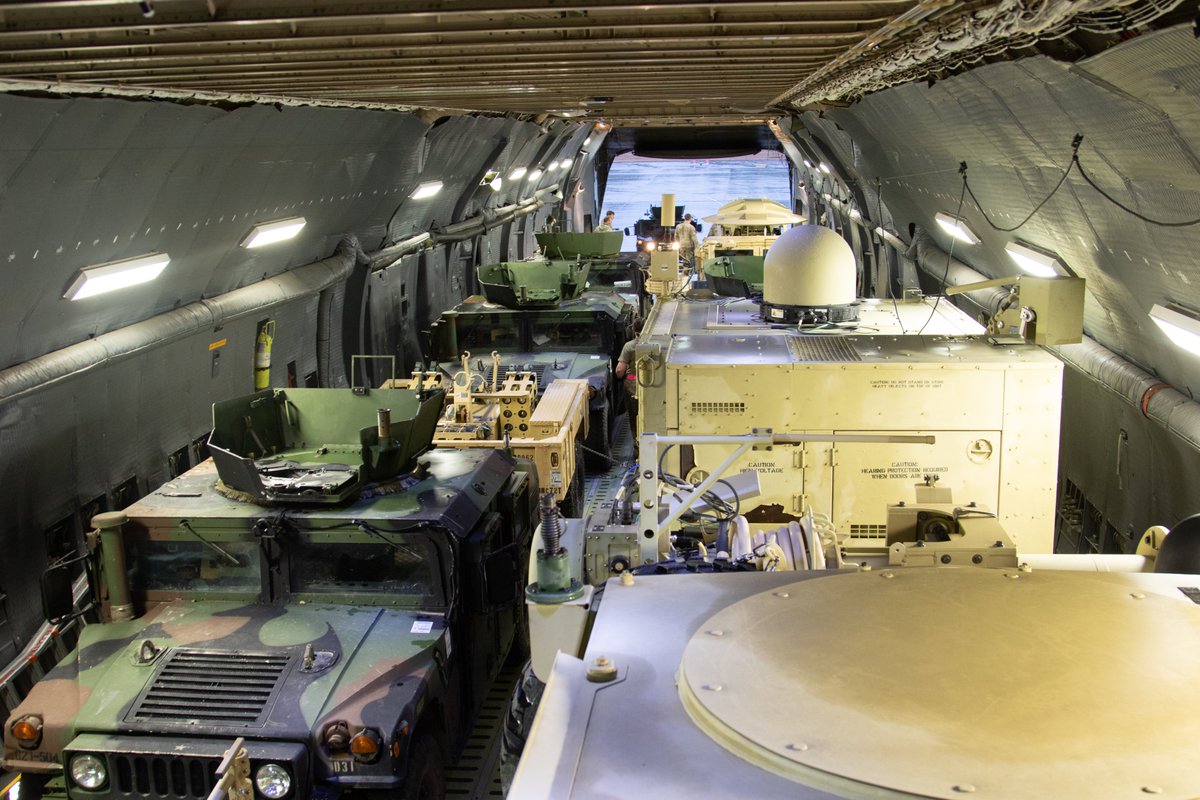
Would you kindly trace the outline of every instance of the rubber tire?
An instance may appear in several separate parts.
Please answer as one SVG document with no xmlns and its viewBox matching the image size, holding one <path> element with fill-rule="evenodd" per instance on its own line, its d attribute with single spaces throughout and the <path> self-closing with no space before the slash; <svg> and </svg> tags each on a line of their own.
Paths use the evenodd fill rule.
<svg viewBox="0 0 1200 800">
<path fill-rule="evenodd" d="M 589 432 L 584 443 L 588 449 L 585 453 L 585 465 L 590 471 L 599 472 L 605 472 L 611 468 L 611 439 L 609 427 L 610 413 L 609 403 L 607 399 L 597 412 L 589 410 Z"/>
<path fill-rule="evenodd" d="M 511 788 L 516 769 L 525 745 L 539 705 L 545 684 L 533 675 L 530 664 L 526 663 L 510 699 L 501 735 L 500 772 L 502 791 L 506 796 Z"/>
<path fill-rule="evenodd" d="M 445 781 L 444 766 L 438 746 L 435 740 L 429 735 L 419 735 L 410 758 L 408 776 L 405 782 L 402 795 L 403 800 L 442 800 L 445 796 Z"/>
</svg>

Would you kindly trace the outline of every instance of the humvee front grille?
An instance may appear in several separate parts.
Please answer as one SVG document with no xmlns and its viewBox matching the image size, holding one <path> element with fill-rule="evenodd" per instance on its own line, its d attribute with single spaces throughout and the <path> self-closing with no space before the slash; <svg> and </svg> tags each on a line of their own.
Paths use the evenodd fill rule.
<svg viewBox="0 0 1200 800">
<path fill-rule="evenodd" d="M 252 653 L 174 649 L 165 655 L 157 673 L 126 719 L 141 722 L 182 722 L 232 726 L 262 726 L 270 704 L 290 664 L 291 656 L 286 653 Z"/>
<path fill-rule="evenodd" d="M 221 759 L 217 758 L 163 756 L 135 754 L 109 754 L 107 758 L 115 787 L 120 794 L 157 798 L 207 798 L 216 784 L 216 771 Z"/>
</svg>

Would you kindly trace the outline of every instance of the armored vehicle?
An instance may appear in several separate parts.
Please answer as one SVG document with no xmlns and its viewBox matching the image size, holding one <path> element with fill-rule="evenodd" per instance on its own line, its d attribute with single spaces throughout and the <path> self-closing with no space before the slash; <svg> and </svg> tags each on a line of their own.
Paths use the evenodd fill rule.
<svg viewBox="0 0 1200 800">
<path fill-rule="evenodd" d="M 724 255 L 705 260 L 702 267 L 704 275 L 710 286 L 716 293 L 728 297 L 748 297 L 761 296 L 763 289 L 763 271 L 764 257 L 753 255 Z"/>
<path fill-rule="evenodd" d="M 629 282 L 631 292 L 641 296 L 643 279 L 642 270 L 648 263 L 647 255 L 640 250 L 633 253 L 619 251 L 626 231 L 572 232 L 544 232 L 535 234 L 544 256 L 551 259 L 582 260 L 588 264 L 588 278 L 590 285 L 610 287 L 625 281 Z"/>
<path fill-rule="evenodd" d="M 700 257 L 705 260 L 722 256 L 745 255 L 764 256 L 772 243 L 789 228 L 804 221 L 804 217 L 794 213 L 778 202 L 766 199 L 739 199 L 722 205 L 716 214 L 703 218 L 711 225 L 709 233 L 701 245 Z"/>
<path fill-rule="evenodd" d="M 208 460 L 123 511 L 99 515 L 90 542 L 102 624 L 86 625 L 76 651 L 38 683 L 4 726 L 5 768 L 23 772 L 22 798 L 38 797 L 47 779 L 60 782 L 69 798 L 159 797 L 206 798 L 214 785 L 214 769 L 235 738 L 243 737 L 257 798 L 441 797 L 443 757 L 461 747 L 486 690 L 523 631 L 522 589 L 536 510 L 536 480 L 530 467 L 498 450 L 433 450 L 398 463 L 399 475 L 378 475 L 340 504 L 270 506 L 228 484 Z M 269 393 L 244 422 L 269 450 L 270 408 L 284 431 L 305 413 L 302 405 Z M 317 459 L 354 449 L 335 441 L 311 439 L 304 443 Z M 368 397 L 377 404 L 400 405 L 402 390 L 372 390 Z M 443 403 L 438 390 L 417 405 Z M 429 445 L 409 440 L 410 455 Z"/>
<path fill-rule="evenodd" d="M 589 382 L 589 420 L 585 454 L 590 465 L 607 466 L 610 447 L 610 429 L 619 395 L 613 371 L 623 345 L 630 336 L 635 307 L 619 293 L 587 291 L 575 300 L 566 301 L 550 309 L 512 309 L 474 296 L 441 315 L 430 331 L 431 359 L 451 378 L 462 372 L 462 354 L 475 354 L 468 360 L 480 374 L 492 368 L 488 359 L 493 350 L 501 356 L 501 374 L 529 371 L 536 376 L 539 395 L 559 378 L 583 378 Z"/>
<path fill-rule="evenodd" d="M 614 258 L 619 255 L 623 234 L 619 231 L 600 231 L 596 232 L 542 232 L 535 235 L 538 244 L 549 259 L 585 259 L 589 260 Z"/>
<path fill-rule="evenodd" d="M 681 205 L 673 205 L 673 199 L 661 205 L 653 205 L 649 207 L 644 218 L 638 220 L 634 225 L 638 249 L 645 251 L 653 250 L 656 244 L 674 237 L 674 227 L 683 221 L 685 207 Z M 674 220 L 669 226 L 663 223 L 663 207 L 668 207 L 668 221 L 672 216 L 672 207 Z M 702 230 L 702 223 L 694 219 L 693 224 L 699 234 Z"/>
<path fill-rule="evenodd" d="M 589 262 L 580 260 L 556 260 L 537 258 L 528 260 L 482 265 L 477 269 L 477 275 L 481 286 L 488 300 L 513 308 L 530 307 L 553 307 L 562 301 L 576 298 L 585 288 L 589 271 Z"/>
</svg>

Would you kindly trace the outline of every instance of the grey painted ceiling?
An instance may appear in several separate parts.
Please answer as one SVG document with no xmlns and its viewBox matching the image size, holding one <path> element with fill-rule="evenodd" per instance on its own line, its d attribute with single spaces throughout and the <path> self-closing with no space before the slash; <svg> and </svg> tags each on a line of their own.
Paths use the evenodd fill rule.
<svg viewBox="0 0 1200 800">
<path fill-rule="evenodd" d="M 1070 59 L 1107 45 L 1134 26 L 1144 26 L 1181 5 L 1177 0 L 1059 0 L 1032 3 L 1009 0 L 957 3 L 940 0 L 808 0 L 804 2 L 694 2 L 684 0 L 632 3 L 625 0 L 526 0 L 520 4 L 483 0 L 318 3 L 271 0 L 69 0 L 18 2 L 0 4 L 0 79 L 34 80 L 52 85 L 82 83 L 191 92 L 234 93 L 313 100 L 517 114 L 603 117 L 616 125 L 727 124 L 761 122 L 796 104 L 844 100 L 933 71 L 943 74 L 985 58 L 1006 57 L 1014 48 L 1051 47 Z"/>
</svg>

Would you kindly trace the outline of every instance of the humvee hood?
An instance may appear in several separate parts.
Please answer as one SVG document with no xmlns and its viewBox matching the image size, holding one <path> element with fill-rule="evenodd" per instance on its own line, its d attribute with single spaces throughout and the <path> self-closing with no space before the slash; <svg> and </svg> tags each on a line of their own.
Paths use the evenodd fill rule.
<svg viewBox="0 0 1200 800">
<path fill-rule="evenodd" d="M 306 738 L 317 719 L 334 712 L 353 720 L 374 695 L 409 674 L 423 674 L 432 662 L 432 653 L 445 631 L 441 616 L 394 609 L 313 604 L 280 606 L 250 605 L 239 602 L 166 603 L 138 621 L 87 627 L 80 638 L 79 685 L 82 704 L 74 732 L 193 732 L 280 738 Z"/>
</svg>

